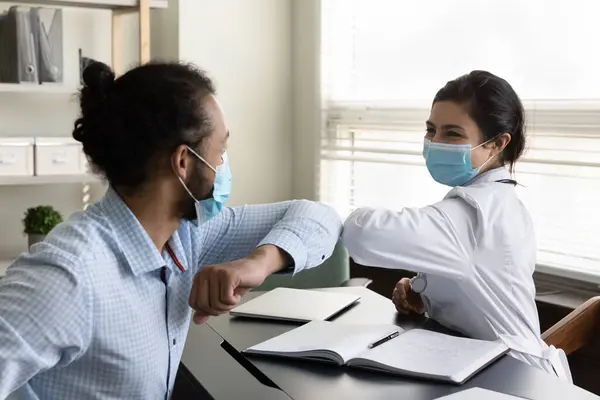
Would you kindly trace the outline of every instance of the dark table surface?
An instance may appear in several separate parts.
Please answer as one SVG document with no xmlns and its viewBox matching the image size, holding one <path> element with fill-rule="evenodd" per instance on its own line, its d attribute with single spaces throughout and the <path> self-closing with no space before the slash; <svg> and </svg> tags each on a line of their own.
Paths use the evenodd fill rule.
<svg viewBox="0 0 600 400">
<path fill-rule="evenodd" d="M 243 400 L 247 399 L 276 400 L 290 400 L 289 396 L 280 390 L 265 385 L 259 381 L 228 353 L 221 346 L 223 339 L 212 330 L 208 325 L 192 326 L 189 332 L 181 362 L 185 367 L 196 379 L 203 388 L 195 388 L 195 395 L 191 397 L 189 389 L 185 394 L 178 396 L 175 389 L 174 399 L 209 399 L 226 400 L 230 399 Z M 183 379 L 179 375 L 177 379 Z"/>
<path fill-rule="evenodd" d="M 350 399 L 433 399 L 472 387 L 479 387 L 529 399 L 566 399 L 571 400 L 598 399 L 598 397 L 582 389 L 559 380 L 538 369 L 506 356 L 461 386 L 404 378 L 307 361 L 263 357 L 243 356 L 239 353 L 249 347 L 297 327 L 298 324 L 235 317 L 225 315 L 209 320 L 208 325 L 191 327 L 182 361 L 215 399 L 229 399 L 229 393 L 244 393 L 243 399 L 271 399 L 290 398 L 298 400 L 339 398 Z M 393 322 L 406 330 L 417 327 L 444 332 L 444 328 L 432 321 L 422 317 L 404 317 L 397 314 L 391 301 L 364 287 L 323 289 L 326 290 L 352 292 L 362 296 L 359 304 L 335 318 L 336 322 L 388 324 Z M 245 297 L 244 302 L 261 294 L 251 293 Z M 207 326 L 215 332 L 206 331 Z M 215 383 L 214 379 L 225 383 Z"/>
</svg>

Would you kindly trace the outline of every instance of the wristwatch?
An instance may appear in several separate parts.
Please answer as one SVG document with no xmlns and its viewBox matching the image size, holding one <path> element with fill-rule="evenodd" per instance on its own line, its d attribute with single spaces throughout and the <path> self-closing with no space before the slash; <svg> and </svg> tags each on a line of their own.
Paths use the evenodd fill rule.
<svg viewBox="0 0 600 400">
<path fill-rule="evenodd" d="M 410 282 L 411 290 L 417 294 L 423 293 L 425 290 L 427 286 L 427 280 L 426 276 L 419 273 L 414 277 L 410 279 Z"/>
</svg>

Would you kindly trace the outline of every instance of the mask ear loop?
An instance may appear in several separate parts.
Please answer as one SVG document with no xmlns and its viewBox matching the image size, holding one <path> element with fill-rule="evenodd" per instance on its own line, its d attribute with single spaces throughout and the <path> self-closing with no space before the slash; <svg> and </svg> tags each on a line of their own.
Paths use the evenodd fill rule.
<svg viewBox="0 0 600 400">
<path fill-rule="evenodd" d="M 506 184 L 510 184 L 514 186 L 518 186 L 525 187 L 516 181 L 517 180 L 511 179 L 502 179 L 495 182 Z M 479 167 L 480 169 L 484 167 L 488 162 L 505 150 L 506 149 L 502 149 L 499 153 L 491 157 Z M 472 149 L 472 150 L 482 146 L 496 139 L 500 136 L 503 134 L 501 134 L 479 145 Z"/>
<path fill-rule="evenodd" d="M 211 165 L 202 157 L 192 149 L 188 146 L 186 144 L 186 148 L 199 159 L 207 166 L 216 173 L 217 172 L 216 168 Z"/>
<path fill-rule="evenodd" d="M 494 141 L 503 134 L 499 134 L 494 137 L 482 143 L 471 149 L 471 151 L 475 150 L 476 149 Z M 501 151 L 494 155 L 490 157 L 479 167 L 477 168 L 480 170 L 493 159 L 504 151 L 504 147 Z"/>
<path fill-rule="evenodd" d="M 490 143 L 494 141 L 499 137 L 503 135 L 504 134 L 499 134 L 494 137 L 472 148 L 471 151 Z M 503 148 L 502 152 L 504 150 Z"/>
<path fill-rule="evenodd" d="M 186 184 L 185 184 L 183 180 L 180 176 L 176 175 L 179 180 L 184 188 L 190 196 L 195 202 L 199 202 L 196 198 L 188 188 Z"/>
<path fill-rule="evenodd" d="M 202 157 L 192 149 L 188 146 L 186 144 L 186 148 L 194 155 L 204 163 L 212 170 L 216 173 L 217 172 L 215 168 L 211 166 L 208 162 L 205 161 L 203 157 Z M 184 188 L 190 196 L 195 202 L 199 202 L 186 185 L 181 177 L 174 172 L 176 175 L 178 179 Z"/>
</svg>

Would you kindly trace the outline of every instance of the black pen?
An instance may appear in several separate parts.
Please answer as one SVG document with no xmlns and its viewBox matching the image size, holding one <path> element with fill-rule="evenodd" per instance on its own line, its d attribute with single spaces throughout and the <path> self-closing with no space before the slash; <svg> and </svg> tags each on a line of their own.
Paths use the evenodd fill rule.
<svg viewBox="0 0 600 400">
<path fill-rule="evenodd" d="M 380 345 L 398 336 L 399 336 L 399 331 L 396 331 L 391 334 L 387 336 L 368 345 L 368 348 L 371 349 Z"/>
</svg>

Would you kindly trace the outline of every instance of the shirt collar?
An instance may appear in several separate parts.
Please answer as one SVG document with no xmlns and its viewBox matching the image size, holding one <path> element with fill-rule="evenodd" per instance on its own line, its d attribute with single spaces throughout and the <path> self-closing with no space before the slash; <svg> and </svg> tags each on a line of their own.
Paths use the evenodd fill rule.
<svg viewBox="0 0 600 400">
<path fill-rule="evenodd" d="M 464 186 L 470 186 L 475 184 L 493 182 L 506 179 L 511 179 L 510 174 L 505 167 L 497 167 L 499 168 L 492 169 L 478 175 L 474 178 L 465 184 Z"/>
<path fill-rule="evenodd" d="M 134 275 L 137 275 L 155 270 L 165 266 L 165 261 L 156 247 L 138 220 L 125 203 L 112 187 L 109 187 L 106 193 L 100 202 L 100 205 L 112 229 L 115 238 L 119 247 Z"/>
</svg>

